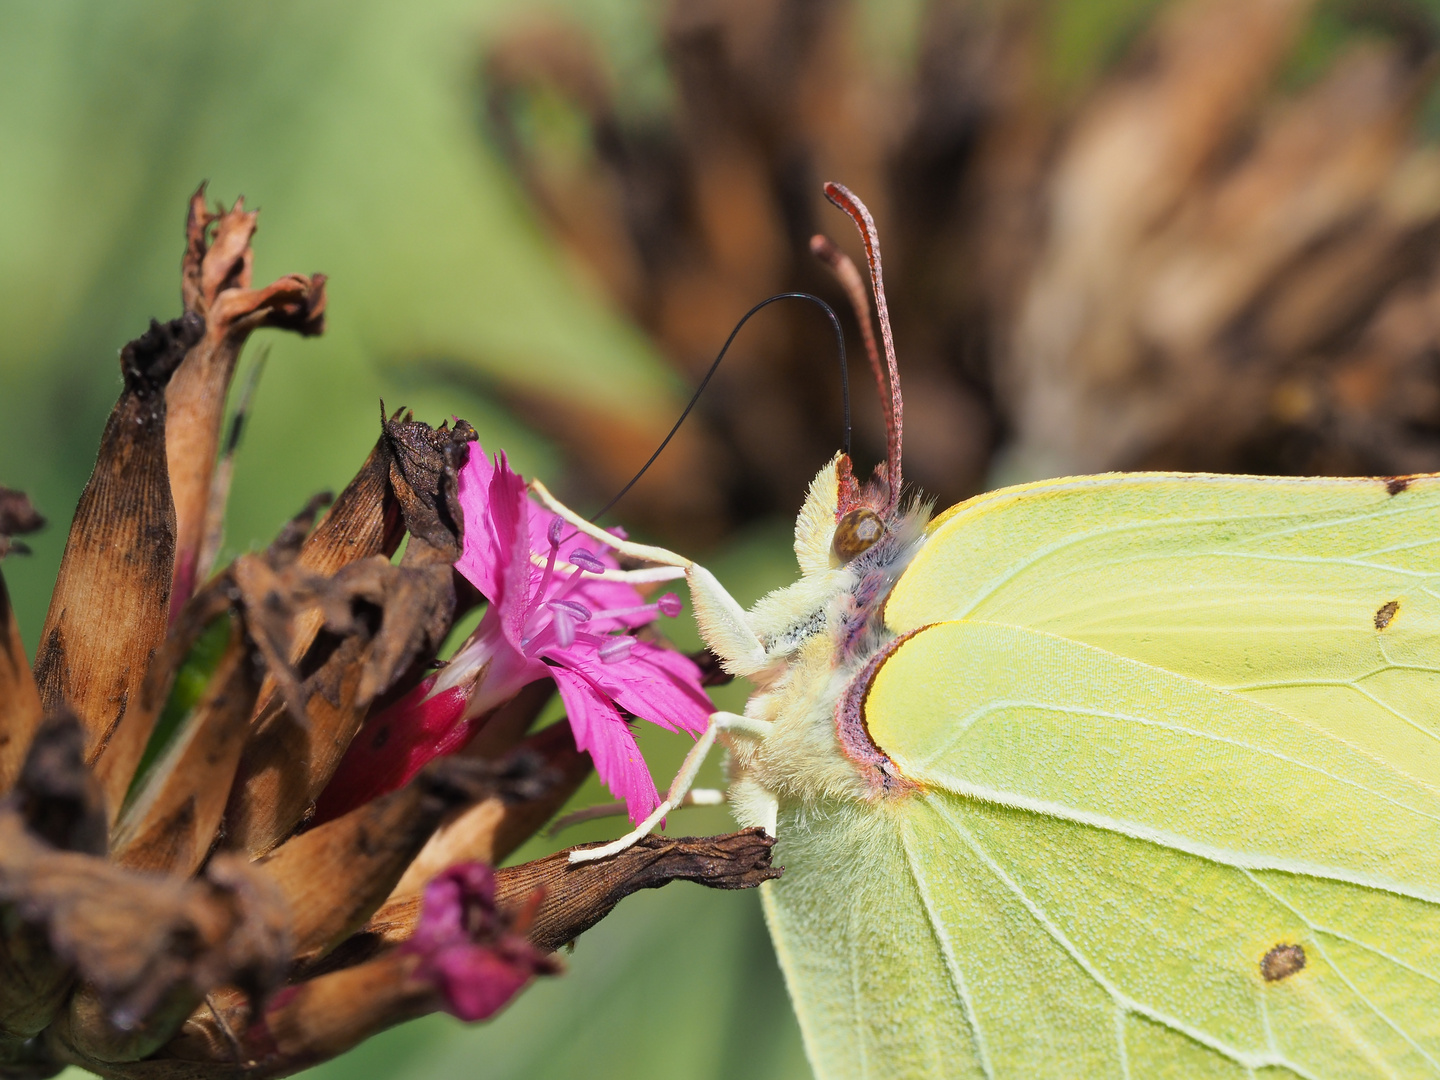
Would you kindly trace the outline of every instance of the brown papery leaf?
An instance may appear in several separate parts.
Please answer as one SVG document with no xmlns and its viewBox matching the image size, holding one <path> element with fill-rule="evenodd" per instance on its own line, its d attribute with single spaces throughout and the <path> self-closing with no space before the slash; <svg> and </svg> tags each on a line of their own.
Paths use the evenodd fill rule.
<svg viewBox="0 0 1440 1080">
<path fill-rule="evenodd" d="M 410 864 L 387 900 L 387 904 L 421 892 L 433 877 L 454 864 L 478 860 L 497 866 L 557 812 L 593 770 L 590 756 L 576 749 L 569 722 L 562 720 L 543 729 L 520 744 L 522 753 L 544 762 L 556 780 L 535 798 L 521 800 L 496 795 L 449 815 Z"/>
<path fill-rule="evenodd" d="M 605 860 L 575 864 L 568 862 L 569 850 L 538 860 L 497 871 L 497 901 L 502 910 L 514 910 L 528 903 L 537 892 L 543 892 L 543 899 L 526 934 L 535 945 L 551 951 L 573 940 L 608 914 L 622 898 L 642 889 L 658 888 L 677 880 L 691 881 L 715 889 L 744 889 L 781 876 L 783 868 L 771 867 L 771 855 L 775 839 L 758 828 L 715 837 L 647 837 L 631 848 Z"/>
<path fill-rule="evenodd" d="M 240 555 L 231 567 L 230 575 L 246 613 L 250 636 L 265 661 L 266 673 L 261 695 L 278 688 L 296 715 L 303 716 L 310 696 L 294 667 L 296 625 L 303 615 L 318 608 L 318 599 L 328 580 L 304 566 L 300 560 L 310 527 L 319 511 L 330 502 L 329 492 L 313 496 L 300 513 L 290 520 L 264 552 Z"/>
<path fill-rule="evenodd" d="M 104 854 L 106 820 L 100 791 L 85 766 L 83 755 L 87 733 L 71 713 L 62 713 L 50 718 L 37 732 L 14 790 L 0 805 L 0 834 L 8 820 L 19 844 L 88 855 Z M 18 884 L 9 868 L 11 849 L 0 838 L 0 1061 L 18 1051 L 20 1044 L 44 1028 L 60 1008 L 72 982 L 71 969 L 43 923 L 20 918 L 23 893 L 12 892 Z"/>
<path fill-rule="evenodd" d="M 542 897 L 525 934 L 538 947 L 552 951 L 571 941 L 605 917 L 621 899 L 641 889 L 662 887 L 672 881 L 684 880 L 719 889 L 751 888 L 781 875 L 784 869 L 770 866 L 774 840 L 760 828 L 714 837 L 647 837 L 629 849 L 607 860 L 570 864 L 569 851 L 597 845 L 581 845 L 532 862 L 496 870 L 497 901 L 502 910 L 513 912 L 531 908 L 537 895 Z M 419 918 L 422 894 L 413 894 L 387 902 L 358 934 L 336 952 L 356 961 L 408 940 Z"/>
<path fill-rule="evenodd" d="M 317 574 L 329 576 L 351 562 L 377 554 L 388 557 L 397 550 L 404 531 L 399 505 L 389 485 L 391 454 L 388 440 L 382 435 L 353 480 L 344 488 L 315 529 L 304 541 L 298 557 L 300 566 Z M 296 645 L 302 651 L 309 643 L 303 634 L 296 633 Z"/>
<path fill-rule="evenodd" d="M 456 608 L 453 563 L 461 551 L 457 472 L 475 435 L 467 423 L 437 430 L 408 419 L 384 422 L 390 457 L 389 479 L 411 538 L 398 567 L 380 555 L 349 563 L 327 580 L 312 581 L 327 626 L 302 662 L 303 694 L 287 693 L 288 711 L 278 702 L 267 708 L 247 749 L 229 816 L 229 832 L 235 843 L 258 858 L 292 833 L 331 779 L 373 700 L 403 679 L 417 680 L 452 626 Z M 295 618 L 296 601 L 281 599 L 249 603 L 287 621 Z"/>
<path fill-rule="evenodd" d="M 3 576 L 0 573 L 0 796 L 8 792 L 19 774 L 20 768 L 42 714 L 39 696 L 30 668 Z"/>
<path fill-rule="evenodd" d="M 229 210 L 213 215 L 205 207 L 205 185 L 193 195 L 187 225 L 187 247 L 182 270 L 182 291 L 187 310 L 205 317 L 206 333 L 189 351 L 167 389 L 169 416 L 167 439 L 171 483 L 177 519 L 174 603 L 177 608 L 194 589 L 198 555 L 203 542 L 226 397 L 239 355 L 251 331 L 261 327 L 287 328 L 307 337 L 324 332 L 325 275 L 289 275 L 262 289 L 250 289 L 253 255 L 250 245 L 258 214 L 244 211 L 242 198 Z"/>
<path fill-rule="evenodd" d="M 210 850 L 225 809 L 246 736 L 260 681 L 257 659 L 240 616 L 230 616 L 230 640 L 199 701 L 174 734 L 168 747 L 147 773 L 127 809 L 116 823 L 111 842 L 111 860 L 122 866 L 188 876 L 196 870 Z"/>
<path fill-rule="evenodd" d="M 368 635 L 358 633 L 342 638 L 324 632 L 312 647 L 311 656 L 319 658 L 319 667 L 308 673 L 303 683 L 304 711 L 298 718 L 281 697 L 276 699 L 257 722 L 244 753 L 226 817 L 227 843 L 256 857 L 267 854 L 290 835 L 310 811 L 319 793 L 329 780 L 364 717 L 364 707 L 356 698 L 369 645 Z"/>
<path fill-rule="evenodd" d="M 283 1074 L 347 1049 L 372 1034 L 442 1006 L 432 989 L 415 977 L 417 957 L 395 946 L 409 940 L 419 916 L 421 899 L 417 894 L 398 904 L 387 904 L 342 951 L 352 966 L 327 972 L 281 993 L 266 1009 L 264 1026 L 251 1024 L 249 1006 L 236 995 L 221 995 L 191 1017 L 180 1036 L 164 1049 L 164 1059 L 123 1075 L 142 1078 L 226 1076 L 249 1080 Z M 769 863 L 774 840 L 757 829 L 714 838 L 648 838 L 632 849 L 604 862 L 569 865 L 567 852 L 497 872 L 497 901 L 502 917 L 538 947 L 552 952 L 595 924 L 625 896 L 640 889 L 660 887 L 673 880 L 690 880 L 721 889 L 751 888 L 781 873 Z M 194 1072 L 180 1072 L 180 1062 L 193 1063 Z"/>
<path fill-rule="evenodd" d="M 40 530 L 45 524 L 45 520 L 35 509 L 29 498 L 24 493 L 0 486 L 0 559 L 11 549 L 24 553 L 28 549 L 11 538 L 17 535 L 24 535 Z"/>
<path fill-rule="evenodd" d="M 233 602 L 234 582 L 228 575 L 221 575 L 192 597 L 171 624 L 163 642 L 154 655 L 138 694 L 93 763 L 93 771 L 101 786 L 112 821 L 118 815 L 148 743 L 173 687 L 175 678 L 186 658 L 208 626 L 230 608 Z"/>
<path fill-rule="evenodd" d="M 72 959 L 85 985 L 73 997 L 68 1010 L 49 1031 L 48 1038 L 82 1059 L 109 1062 L 134 1061 L 151 1053 L 176 1035 L 185 1019 L 208 994 L 223 986 L 237 986 L 252 999 L 260 1000 L 280 985 L 290 950 L 288 913 L 272 882 L 244 859 L 223 855 L 212 859 L 202 879 L 190 881 L 127 871 L 93 859 L 79 865 L 38 859 L 32 874 L 30 911 L 47 919 L 58 950 Z"/>
<path fill-rule="evenodd" d="M 188 314 L 167 324 L 152 323 L 150 331 L 121 350 L 124 389 L 106 425 L 94 471 L 81 496 L 69 534 L 34 665 L 35 680 L 46 712 L 72 707 L 88 731 L 87 755 L 92 761 L 104 747 L 140 686 L 153 654 L 163 639 L 168 619 L 174 551 L 175 517 L 166 465 L 165 428 L 165 386 L 187 350 L 204 333 L 204 319 Z"/>
<path fill-rule="evenodd" d="M 327 627 L 343 633 L 353 615 L 357 597 L 383 608 L 384 615 L 370 653 L 359 694 L 368 703 L 393 688 L 404 675 L 417 682 L 427 658 L 433 656 L 452 626 L 457 609 L 452 567 L 462 551 L 463 517 L 458 498 L 458 473 L 465 463 L 477 433 L 467 422 L 458 419 L 452 430 L 444 423 L 437 430 L 407 418 L 384 425 L 391 449 L 390 482 L 410 538 L 398 568 L 383 568 L 376 559 L 350 565 L 335 576 L 335 590 L 325 604 Z"/>
<path fill-rule="evenodd" d="M 216 857 L 200 882 L 130 871 L 103 860 L 105 818 L 98 789 L 83 763 L 84 730 L 74 718 L 61 715 L 42 726 L 15 790 L 0 808 L 0 960 L 9 960 L 19 977 L 0 981 L 0 1031 L 13 1037 L 50 1025 L 73 978 L 83 983 L 46 1035 L 50 1053 L 69 1058 L 78 1050 L 103 1061 L 141 1057 L 171 1037 L 205 993 L 227 984 L 255 997 L 271 990 L 282 977 L 290 952 L 287 913 L 271 882 L 241 859 Z"/>
<path fill-rule="evenodd" d="M 389 439 L 383 434 L 355 477 L 340 494 L 313 532 L 305 539 L 298 556 L 299 568 L 320 576 L 331 576 L 350 563 L 377 555 L 389 558 L 398 548 L 404 532 L 399 504 L 390 488 L 389 477 L 391 457 Z M 290 640 L 289 665 L 299 664 L 324 622 L 324 612 L 317 606 L 294 614 L 289 631 Z M 267 674 L 257 708 L 263 711 L 274 693 L 274 677 Z"/>
<path fill-rule="evenodd" d="M 402 874 L 447 814 L 459 807 L 487 804 L 492 800 L 505 804 L 526 805 L 548 797 L 560 778 L 539 755 L 524 752 L 505 764 L 445 757 L 429 764 L 406 786 L 287 841 L 260 864 L 280 887 L 293 913 L 297 964 L 305 965 L 316 960 L 364 924 L 392 891 Z"/>
<path fill-rule="evenodd" d="M 395 951 L 353 968 L 324 975 L 279 993 L 265 1010 L 263 1022 L 252 1022 L 253 1010 L 238 994 L 219 994 L 189 1019 L 182 1031 L 155 1060 L 141 1062 L 107 1074 L 140 1080 L 256 1080 L 287 1075 L 350 1049 L 377 1032 L 438 1009 L 442 1003 L 433 987 L 414 977 L 420 961 L 417 956 Z"/>
</svg>

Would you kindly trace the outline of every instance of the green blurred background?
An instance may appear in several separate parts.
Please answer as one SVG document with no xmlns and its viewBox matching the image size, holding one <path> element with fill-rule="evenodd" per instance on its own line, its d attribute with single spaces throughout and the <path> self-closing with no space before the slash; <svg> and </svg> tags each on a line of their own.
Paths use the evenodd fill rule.
<svg viewBox="0 0 1440 1080">
<path fill-rule="evenodd" d="M 486 42 L 528 5 L 514 0 L 248 0 L 226 3 L 173 0 L 0 0 L 0 484 L 28 492 L 50 522 L 28 559 L 7 560 L 6 577 L 32 650 L 76 499 L 90 471 L 99 434 L 119 387 L 117 349 L 147 324 L 179 313 L 178 271 L 187 198 L 203 178 L 212 198 L 263 209 L 255 243 L 257 284 L 289 272 L 329 274 L 328 330 L 316 340 L 262 331 L 248 349 L 271 349 L 237 465 L 226 540 L 230 552 L 262 544 L 317 490 L 343 487 L 376 439 L 380 399 L 434 423 L 455 414 L 472 421 L 487 449 L 504 448 L 524 474 L 562 474 L 565 454 L 481 388 L 500 380 L 550 401 L 662 427 L 679 409 L 689 388 L 644 333 L 626 320 L 555 245 L 484 129 L 478 71 Z M 493 1022 L 475 1027 L 432 1016 L 387 1033 L 309 1075 L 343 1078 L 802 1077 L 809 1074 L 754 893 L 726 894 L 682 884 L 632 897 L 576 944 L 563 977 L 540 982 Z M 595 36 L 618 77 L 618 91 L 634 109 L 664 111 L 673 94 L 662 59 L 659 0 L 569 0 L 548 5 Z M 1157 0 L 1055 0 L 1046 11 L 1050 86 L 1077 86 L 1128 42 Z M 761 516 L 697 552 L 746 603 L 794 576 L 787 519 Z M 914 61 L 918 0 L 868 0 L 858 11 L 874 63 L 901 69 Z M 1324 66 L 1343 32 L 1321 17 L 1290 65 L 1295 81 Z M 670 775 L 686 744 L 653 731 L 641 740 L 658 778 Z M 603 821 L 525 847 L 517 861 L 616 830 Z M 671 827 L 695 833 L 727 830 L 723 809 L 677 813 Z M 720 707 L 739 708 L 743 686 L 718 691 Z M 580 806 L 605 797 L 593 781 L 575 797 Z M 684 646 L 699 644 L 683 617 L 673 635 Z M 799 507 L 799 485 L 779 504 Z M 701 782 L 720 783 L 715 764 Z"/>
</svg>

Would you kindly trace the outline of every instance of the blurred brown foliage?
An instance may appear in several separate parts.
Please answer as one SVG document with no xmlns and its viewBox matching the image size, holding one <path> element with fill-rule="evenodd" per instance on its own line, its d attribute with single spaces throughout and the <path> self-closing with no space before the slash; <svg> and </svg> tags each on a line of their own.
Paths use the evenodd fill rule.
<svg viewBox="0 0 1440 1080">
<path fill-rule="evenodd" d="M 1436 34 L 1423 9 L 1404 2 L 1352 4 L 1353 32 L 1321 73 L 1298 86 L 1285 75 L 1317 5 L 1303 0 L 1190 0 L 1164 5 L 1117 62 L 1081 88 L 1059 93 L 1046 60 L 1046 8 L 1038 2 L 981 3 L 935 0 L 923 12 L 915 63 L 902 79 L 872 63 L 854 7 L 801 0 L 695 0 L 670 6 L 663 41 L 676 102 L 664 118 L 628 116 L 598 47 L 578 29 L 551 21 L 516 25 L 485 57 L 487 117 L 541 218 L 562 246 L 645 331 L 681 374 L 696 382 L 739 315 L 768 294 L 797 288 L 822 294 L 843 312 L 842 294 L 808 252 L 810 234 L 827 230 L 860 255 L 820 195 L 820 180 L 842 180 L 871 205 L 880 228 L 907 405 L 906 477 L 945 505 L 997 482 L 1112 469 L 1172 468 L 1270 473 L 1395 474 L 1440 469 L 1440 275 L 1435 242 L 1440 213 L 1440 154 L 1417 135 L 1417 120 L 1436 70 Z M 769 511 L 791 512 L 804 482 L 839 445 L 839 392 L 824 322 L 804 305 L 779 306 L 752 323 L 701 402 L 698 425 L 627 501 L 626 515 L 674 536 L 695 538 Z M 518 404 L 580 457 L 597 495 L 622 483 L 642 457 L 639 437 L 601 415 L 564 414 L 535 401 Z M 881 456 L 884 433 L 857 347 L 851 350 L 861 464 Z M 531 122 L 537 102 L 558 101 L 586 122 L 582 149 L 559 147 Z"/>
</svg>

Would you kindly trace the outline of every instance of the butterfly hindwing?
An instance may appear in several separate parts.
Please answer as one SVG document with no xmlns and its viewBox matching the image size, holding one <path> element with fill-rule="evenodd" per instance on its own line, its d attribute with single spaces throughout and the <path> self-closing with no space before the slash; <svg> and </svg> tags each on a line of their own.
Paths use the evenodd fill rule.
<svg viewBox="0 0 1440 1080">
<path fill-rule="evenodd" d="M 990 1076 L 1139 1075 L 1130 1058 L 1193 1062 L 1200 1076 L 1224 1076 L 1272 1066 L 1304 1076 L 1440 1075 L 1440 888 L 1440 801 L 1426 786 L 1307 720 L 1224 690 L 1052 634 L 991 623 L 957 620 L 928 627 L 903 642 L 878 671 L 865 704 L 870 735 L 919 789 L 875 815 L 906 855 L 891 868 L 925 897 L 917 940 L 928 940 L 966 1004 L 952 1018 L 968 1030 L 983 1070 Z M 776 907 L 785 905 L 783 882 L 772 890 Z"/>
</svg>

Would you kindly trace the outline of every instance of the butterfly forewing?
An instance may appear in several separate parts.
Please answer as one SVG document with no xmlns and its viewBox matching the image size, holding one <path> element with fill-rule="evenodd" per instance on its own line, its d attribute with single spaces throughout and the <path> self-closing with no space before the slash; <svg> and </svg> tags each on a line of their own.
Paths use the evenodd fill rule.
<svg viewBox="0 0 1440 1080">
<path fill-rule="evenodd" d="M 1129 474 L 1046 482 L 978 497 L 945 514 L 887 602 L 886 621 L 898 633 L 946 619 L 977 619 L 1044 630 L 1221 687 L 1314 721 L 1353 745 L 1440 792 L 1440 482 L 1431 477 L 1392 481 Z"/>
</svg>

